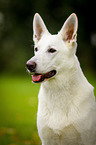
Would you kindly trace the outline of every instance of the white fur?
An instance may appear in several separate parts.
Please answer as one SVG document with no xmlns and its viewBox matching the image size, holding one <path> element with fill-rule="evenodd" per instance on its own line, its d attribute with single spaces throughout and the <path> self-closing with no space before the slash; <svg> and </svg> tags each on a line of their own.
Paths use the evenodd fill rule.
<svg viewBox="0 0 96 145">
<path fill-rule="evenodd" d="M 45 73 L 55 69 L 57 72 L 56 76 L 42 83 L 40 88 L 39 97 L 39 104 L 38 108 L 37 121 L 38 131 L 43 145 L 96 145 L 96 106 L 95 99 L 93 91 L 93 87 L 89 84 L 87 80 L 83 74 L 81 69 L 77 58 L 75 54 L 77 45 L 76 40 L 76 36 L 78 24 L 77 18 L 75 14 L 73 14 L 67 19 L 62 28 L 60 32 L 56 35 L 51 35 L 48 31 L 44 23 L 39 14 L 34 15 L 33 27 L 34 33 L 33 39 L 34 38 L 35 45 L 38 49 L 34 56 L 28 61 L 35 61 L 37 65 L 36 72 L 39 73 Z M 48 53 L 48 48 L 53 48 L 57 50 L 55 53 Z"/>
</svg>

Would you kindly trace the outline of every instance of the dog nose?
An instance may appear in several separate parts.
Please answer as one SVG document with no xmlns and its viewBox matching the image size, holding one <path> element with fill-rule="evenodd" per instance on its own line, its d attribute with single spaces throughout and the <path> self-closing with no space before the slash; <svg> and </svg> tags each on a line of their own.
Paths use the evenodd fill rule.
<svg viewBox="0 0 96 145">
<path fill-rule="evenodd" d="M 26 67 L 30 72 L 34 72 L 36 67 L 36 63 L 34 62 L 33 62 L 30 61 L 26 63 Z"/>
</svg>

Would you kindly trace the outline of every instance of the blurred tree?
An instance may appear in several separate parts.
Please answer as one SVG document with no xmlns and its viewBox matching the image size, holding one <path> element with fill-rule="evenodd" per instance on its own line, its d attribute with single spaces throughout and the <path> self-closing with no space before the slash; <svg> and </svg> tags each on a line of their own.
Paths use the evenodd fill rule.
<svg viewBox="0 0 96 145">
<path fill-rule="evenodd" d="M 78 39 L 78 43 L 77 56 L 78 54 L 80 60 L 83 67 L 87 66 L 87 68 L 90 68 L 96 71 L 96 45 L 94 45 L 93 41 L 93 37 L 96 32 L 96 22 L 94 18 L 95 18 L 95 1 L 91 1 L 91 4 L 89 1 L 85 0 L 66 0 L 68 1 L 62 0 L 40 0 L 42 1 L 36 0 L 13 0 L 15 1 L 9 0 L 0 0 L 0 63 L 1 71 L 19 73 L 25 72 L 25 64 L 27 60 L 31 57 L 32 57 L 33 53 L 32 46 L 33 48 L 32 35 L 32 23 L 33 17 L 36 12 L 40 13 L 40 14 L 44 20 L 48 28 L 51 33 L 57 33 L 61 28 L 64 22 L 71 13 L 75 12 L 77 15 L 79 20 Z M 94 37 L 94 41 L 96 41 L 96 37 Z"/>
</svg>

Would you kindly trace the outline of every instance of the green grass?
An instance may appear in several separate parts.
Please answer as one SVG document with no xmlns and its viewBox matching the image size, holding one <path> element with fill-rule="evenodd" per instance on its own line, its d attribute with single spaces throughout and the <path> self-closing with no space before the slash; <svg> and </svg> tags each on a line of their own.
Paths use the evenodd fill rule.
<svg viewBox="0 0 96 145">
<path fill-rule="evenodd" d="M 36 121 L 37 115 L 38 97 L 37 98 L 38 94 L 40 85 L 31 83 L 31 76 L 28 76 L 28 75 L 24 77 L 7 75 L 1 75 L 0 78 L 0 145 L 41 145 L 41 143 L 38 135 Z M 90 83 L 96 88 L 96 79 L 95 75 L 89 74 L 88 73 L 87 77 Z M 95 97 L 96 95 L 96 90 L 95 92 Z"/>
<path fill-rule="evenodd" d="M 0 77 L 0 145 L 37 145 L 41 144 L 38 135 L 36 125 L 37 112 L 38 100 L 37 95 L 38 97 L 39 85 L 31 84 L 31 77 L 20 77 L 8 76 L 4 75 Z"/>
</svg>

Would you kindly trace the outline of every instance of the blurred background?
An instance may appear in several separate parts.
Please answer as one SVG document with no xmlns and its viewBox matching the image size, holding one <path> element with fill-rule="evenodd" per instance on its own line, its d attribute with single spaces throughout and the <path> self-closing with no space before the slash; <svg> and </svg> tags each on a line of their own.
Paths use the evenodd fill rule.
<svg viewBox="0 0 96 145">
<path fill-rule="evenodd" d="M 33 26 L 32 26 L 34 14 L 37 12 L 41 15 L 49 31 L 54 34 L 58 32 L 61 28 L 64 22 L 71 13 L 76 13 L 78 18 L 78 33 L 77 38 L 78 44 L 77 55 L 84 73 L 91 84 L 96 88 L 96 28 L 96 10 L 95 1 L 91 0 L 91 2 L 86 0 L 13 0 L 0 0 L 0 145 L 37 145 L 41 144 L 40 140 L 38 136 L 36 125 L 36 118 L 37 108 L 38 102 L 37 97 L 40 85 L 31 84 L 31 76 L 27 72 L 25 66 L 27 60 L 33 56 L 33 46 L 34 44 L 32 40 L 33 32 Z"/>
</svg>

